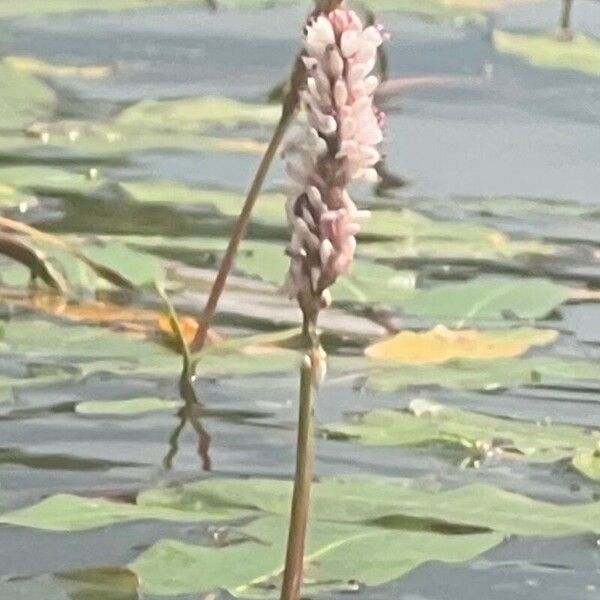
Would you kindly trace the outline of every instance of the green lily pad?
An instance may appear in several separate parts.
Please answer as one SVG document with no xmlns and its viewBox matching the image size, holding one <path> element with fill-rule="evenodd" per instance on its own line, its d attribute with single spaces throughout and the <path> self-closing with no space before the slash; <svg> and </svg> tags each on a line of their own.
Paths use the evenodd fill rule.
<svg viewBox="0 0 600 600">
<path fill-rule="evenodd" d="M 7 66 L 15 71 L 44 77 L 59 78 L 68 78 L 99 79 L 108 76 L 111 72 L 111 67 L 107 66 L 93 65 L 79 66 L 55 64 L 46 62 L 31 56 L 7 56 L 1 61 Z"/>
<path fill-rule="evenodd" d="M 229 511 L 225 509 L 204 507 L 202 513 L 195 513 L 152 506 L 143 506 L 111 501 L 100 498 L 86 498 L 65 494 L 59 494 L 48 498 L 34 506 L 9 513 L 0 517 L 0 523 L 10 525 L 34 528 L 49 531 L 80 531 L 104 527 L 118 523 L 142 520 L 158 520 L 180 522 L 210 521 L 235 518 L 240 515 L 241 511 Z"/>
<path fill-rule="evenodd" d="M 574 467 L 589 478 L 600 482 L 600 452 L 598 448 L 597 449 L 578 454 L 574 457 L 572 462 Z"/>
<path fill-rule="evenodd" d="M 77 413 L 84 415 L 105 416 L 126 416 L 137 415 L 145 413 L 162 411 L 173 412 L 183 406 L 183 401 L 179 400 L 175 400 L 169 401 L 158 398 L 135 398 L 135 399 L 116 401 L 87 401 L 77 404 L 75 409 Z"/>
<path fill-rule="evenodd" d="M 0 129 L 17 131 L 22 129 L 35 119 L 44 117 L 50 114 L 56 102 L 55 94 L 49 87 L 31 75 L 14 71 L 4 64 L 0 64 L 0 100 L 2 107 L 0 114 Z M 0 15 L 4 9 L 0 8 Z"/>
<path fill-rule="evenodd" d="M 35 469 L 73 471 L 108 471 L 114 468 L 139 466 L 137 463 L 123 461 L 119 462 L 100 459 L 86 458 L 60 454 L 33 454 L 17 448 L 0 448 L 0 464 L 6 464 L 19 465 Z"/>
<path fill-rule="evenodd" d="M 205 5 L 204 0 L 108 0 L 98 3 L 88 0 L 32 0 L 25 3 L 4 3 L 0 8 L 0 19 L 13 18 L 31 15 L 78 12 L 85 11 L 116 11 L 182 4 L 194 4 Z"/>
<path fill-rule="evenodd" d="M 119 184 L 132 200 L 147 203 L 172 204 L 180 206 L 201 206 L 217 215 L 233 218 L 238 216 L 241 210 L 245 199 L 243 195 L 231 191 L 202 189 L 188 186 L 176 182 L 160 181 L 138 181 L 136 182 L 126 182 Z M 285 225 L 285 195 L 277 193 L 263 193 L 259 198 L 252 214 L 252 222 L 284 229 Z"/>
<path fill-rule="evenodd" d="M 159 345 L 135 336 L 114 332 L 100 327 L 60 324 L 40 319 L 12 319 L 5 324 L 5 335 L 3 340 L 9 352 L 16 354 L 25 362 L 46 362 L 50 364 L 67 365 L 87 372 L 99 369 L 108 369 L 118 372 L 161 374 L 178 374 L 181 369 L 181 359 L 178 355 Z"/>
<path fill-rule="evenodd" d="M 600 532 L 600 503 L 561 505 L 541 502 L 488 485 L 471 485 L 448 491 L 407 480 L 352 478 L 348 479 L 325 479 L 313 485 L 312 520 L 306 559 L 307 591 L 320 592 L 329 589 L 348 589 L 350 580 L 376 585 L 387 582 L 430 560 L 453 562 L 468 560 L 497 545 L 508 535 L 555 537 Z M 136 520 L 154 519 L 177 522 L 223 521 L 255 516 L 257 520 L 232 532 L 235 543 L 216 546 L 194 546 L 171 540 L 162 540 L 147 550 L 130 565 L 146 593 L 157 595 L 193 594 L 225 588 L 240 598 L 275 595 L 282 567 L 292 486 L 291 482 L 266 479 L 209 479 L 203 481 L 141 492 L 135 505 L 64 495 L 53 496 L 31 507 L 11 512 L 0 517 L 0 523 L 57 531 L 79 531 Z M 360 558 L 369 555 L 368 563 Z"/>
<path fill-rule="evenodd" d="M 24 192 L 31 192 L 50 195 L 89 195 L 97 192 L 102 185 L 106 183 L 105 180 L 92 177 L 87 173 L 77 173 L 58 168 L 42 166 L 6 166 L 0 167 L 0 185 L 6 185 Z"/>
<path fill-rule="evenodd" d="M 464 562 L 499 544 L 503 536 L 493 533 L 447 536 L 429 532 L 392 531 L 377 527 L 318 521 L 312 527 L 307 546 L 305 559 L 307 583 L 303 593 L 308 594 L 355 589 L 356 581 L 369 586 L 383 584 L 399 577 L 427 561 Z M 285 548 L 286 520 L 279 517 L 266 517 L 258 520 L 240 530 L 240 534 L 248 537 L 245 542 L 221 548 L 195 546 L 172 540 L 163 540 L 142 554 L 130 567 L 140 578 L 144 591 L 158 595 L 169 595 L 207 592 L 225 589 L 237 597 L 250 598 L 277 597 Z M 359 560 L 359 556 L 370 556 L 367 562 Z"/>
<path fill-rule="evenodd" d="M 571 289 L 544 279 L 527 279 L 488 277 L 482 277 L 463 283 L 441 285 L 429 290 L 424 290 L 403 302 L 403 309 L 409 314 L 426 318 L 439 319 L 447 321 L 458 321 L 462 324 L 478 321 L 497 321 L 505 319 L 540 319 L 547 316 L 573 295 Z"/>
<path fill-rule="evenodd" d="M 500 197 L 468 198 L 466 202 L 461 200 L 461 206 L 468 211 L 491 216 L 515 218 L 533 218 L 537 215 L 559 217 L 586 217 L 594 214 L 594 207 L 574 201 L 546 198 L 533 198 L 509 196 Z"/>
<path fill-rule="evenodd" d="M 191 97 L 175 100 L 144 100 L 124 110 L 110 121 L 97 123 L 72 121 L 46 122 L 38 121 L 28 126 L 28 134 L 38 146 L 52 147 L 57 146 L 89 158 L 106 156 L 144 150 L 166 148 L 213 151 L 260 152 L 264 146 L 252 138 L 235 136 L 244 127 L 274 126 L 279 118 L 280 110 L 279 106 L 245 103 L 223 97 Z"/>
<path fill-rule="evenodd" d="M 500 52 L 514 55 L 524 59 L 532 65 L 547 68 L 573 70 L 594 76 L 600 76 L 600 42 L 593 38 L 580 33 L 575 34 L 572 40 L 564 40 L 550 34 L 534 35 L 516 34 L 500 31 L 495 31 L 493 37 L 495 48 Z"/>
<path fill-rule="evenodd" d="M 253 104 L 218 96 L 208 97 L 187 98 L 175 100 L 147 100 L 137 103 L 121 112 L 114 120 L 115 127 L 129 129 L 144 129 L 179 132 L 188 131 L 203 131 L 215 126 L 224 127 L 230 127 L 248 124 L 273 125 L 279 120 L 281 109 L 275 105 Z"/>
<path fill-rule="evenodd" d="M 451 361 L 442 365 L 394 365 L 370 371 L 366 385 L 372 390 L 380 392 L 393 392 L 413 387 L 437 386 L 454 389 L 493 390 L 506 387 L 545 385 L 568 382 L 600 381 L 600 367 L 595 361 L 576 360 L 548 357 L 487 360 L 461 360 Z"/>
<path fill-rule="evenodd" d="M 595 449 L 600 442 L 600 431 L 588 431 L 578 427 L 540 423 L 532 423 L 494 417 L 447 407 L 433 402 L 419 399 L 412 401 L 407 411 L 378 410 L 358 416 L 353 422 L 327 425 L 325 429 L 329 434 L 355 440 L 364 445 L 385 446 L 417 446 L 437 443 L 484 453 L 494 450 L 500 456 L 537 462 L 553 462 L 573 455 L 581 451 Z"/>
</svg>

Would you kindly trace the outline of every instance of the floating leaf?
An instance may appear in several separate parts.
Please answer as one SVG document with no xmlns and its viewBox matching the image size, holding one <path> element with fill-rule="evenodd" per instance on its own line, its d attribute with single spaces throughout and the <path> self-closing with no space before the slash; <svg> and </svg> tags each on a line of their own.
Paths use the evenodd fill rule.
<svg viewBox="0 0 600 600">
<path fill-rule="evenodd" d="M 504 387 L 547 385 L 565 382 L 600 381 L 600 366 L 597 362 L 591 361 L 546 357 L 534 358 L 483 360 L 457 360 L 439 365 L 402 365 L 390 366 L 372 370 L 369 375 L 367 384 L 370 389 L 381 392 L 391 392 L 412 387 L 420 387 L 437 386 L 456 389 L 493 390 Z"/>
<path fill-rule="evenodd" d="M 137 415 L 151 412 L 164 411 L 173 412 L 181 407 L 184 403 L 180 400 L 173 400 L 169 401 L 157 398 L 135 398 L 135 399 L 116 401 L 87 401 L 78 403 L 75 409 L 77 413 L 84 415 L 107 416 L 124 416 Z"/>
<path fill-rule="evenodd" d="M 564 40 L 550 34 L 542 35 L 521 35 L 496 30 L 493 35 L 494 45 L 498 51 L 518 56 L 526 60 L 533 65 L 547 68 L 564 69 L 579 71 L 588 75 L 600 76 L 600 43 L 595 39 L 580 33 L 576 33 L 572 40 Z"/>
<path fill-rule="evenodd" d="M 94 195 L 106 181 L 95 177 L 90 177 L 89 173 L 78 173 L 59 168 L 33 165 L 26 166 L 6 166 L 0 167 L 0 183 L 16 188 L 23 192 L 34 192 L 46 195 Z"/>
<path fill-rule="evenodd" d="M 109 501 L 101 498 L 86 498 L 65 494 L 59 494 L 48 498 L 34 506 L 6 514 L 0 517 L 0 523 L 5 524 L 40 529 L 48 531 L 79 531 L 103 527 L 117 523 L 141 520 L 159 520 L 179 522 L 193 522 L 211 520 L 236 518 L 242 511 L 230 511 L 216 507 L 203 507 L 202 513 L 184 512 L 179 510 Z"/>
<path fill-rule="evenodd" d="M 589 478 L 600 482 L 600 449 L 596 447 L 596 449 L 578 454 L 573 458 L 573 463 L 574 467 Z"/>
<path fill-rule="evenodd" d="M 204 4 L 203 0 L 104 0 L 101 4 L 90 0 L 29 0 L 25 3 L 3 3 L 0 7 L 0 18 L 13 18 L 30 15 L 77 12 L 82 11 L 116 11 L 163 6 L 178 4 L 184 5 L 197 3 Z"/>
<path fill-rule="evenodd" d="M 375 359 L 392 361 L 407 364 L 435 364 L 457 359 L 479 359 L 479 360 L 515 357 L 522 355 L 534 346 L 543 346 L 551 343 L 557 339 L 558 332 L 551 330 L 541 330 L 526 328 L 492 331 L 462 330 L 451 330 L 440 324 L 428 332 L 418 332 L 404 331 L 387 340 L 376 343 L 365 350 L 367 356 Z"/>
<path fill-rule="evenodd" d="M 458 320 L 462 324 L 474 321 L 498 321 L 506 318 L 533 319 L 544 318 L 572 296 L 572 292 L 569 288 L 545 279 L 527 279 L 488 277 L 482 277 L 463 283 L 443 284 L 432 289 L 423 291 L 403 302 L 403 308 L 407 313 L 421 317 L 450 320 Z"/>
<path fill-rule="evenodd" d="M 280 108 L 274 105 L 252 104 L 221 97 L 193 97 L 174 100 L 145 100 L 130 106 L 108 122 L 66 121 L 46 122 L 40 117 L 32 123 L 34 114 L 22 125 L 27 127 L 28 143 L 17 142 L 18 150 L 22 153 L 41 147 L 51 148 L 58 147 L 76 156 L 97 158 L 143 150 L 166 148 L 232 152 L 261 152 L 265 146 L 251 137 L 235 137 L 235 132 L 243 127 L 253 126 L 258 134 L 257 126 L 273 126 L 279 118 Z"/>
<path fill-rule="evenodd" d="M 535 462 L 553 462 L 573 455 L 584 450 L 595 449 L 600 441 L 600 431 L 592 431 L 577 427 L 542 423 L 532 423 L 490 416 L 447 407 L 430 401 L 420 399 L 412 401 L 407 411 L 378 410 L 358 416 L 353 422 L 327 425 L 325 430 L 329 433 L 355 439 L 362 444 L 380 446 L 416 446 L 435 443 L 486 453 L 493 451 L 506 458 L 521 458 Z"/>
<path fill-rule="evenodd" d="M 52 64 L 30 56 L 8 56 L 3 58 L 3 63 L 15 71 L 34 75 L 58 78 L 69 78 L 100 79 L 108 76 L 111 72 L 111 68 L 107 66 L 93 65 L 79 66 Z"/>
<path fill-rule="evenodd" d="M 52 90 L 33 76 L 23 73 L 19 73 L 0 63 L 0 102 L 2 106 L 0 113 L 0 129 L 12 130 L 16 131 L 24 128 L 33 120 L 48 115 L 54 107 L 56 99 Z M 4 8 L 0 8 L 1 15 Z"/>
<path fill-rule="evenodd" d="M 86 371 L 93 369 L 108 369 L 118 372 L 165 374 L 177 374 L 180 369 L 180 357 L 167 349 L 138 337 L 116 333 L 108 330 L 90 326 L 58 324 L 39 319 L 12 319 L 5 324 L 5 334 L 3 340 L 9 351 L 19 356 L 25 361 L 42 362 L 54 365 L 66 365 Z"/>
<path fill-rule="evenodd" d="M 379 585 L 397 578 L 427 561 L 463 562 L 471 559 L 498 544 L 503 537 L 495 533 L 447 536 L 429 532 L 392 531 L 376 527 L 318 521 L 313 524 L 307 545 L 305 559 L 307 574 L 304 594 L 313 594 L 331 590 L 353 589 L 357 580 L 366 585 Z M 261 518 L 240 530 L 248 538 L 245 542 L 220 548 L 195 546 L 172 540 L 163 540 L 142 554 L 130 567 L 139 576 L 144 592 L 159 595 L 188 594 L 214 591 L 225 589 L 235 596 L 244 598 L 277 596 L 285 547 L 286 520 L 279 517 Z M 369 556 L 368 562 L 356 560 L 362 556 Z"/>
<path fill-rule="evenodd" d="M 35 469 L 59 471 L 108 471 L 114 468 L 118 468 L 139 466 L 138 463 L 124 461 L 120 462 L 101 459 L 88 458 L 59 454 L 35 454 L 29 453 L 17 448 L 0 448 L 0 464 L 7 464 L 20 465 Z"/>
<path fill-rule="evenodd" d="M 125 182 L 120 184 L 131 199 L 141 202 L 148 203 L 173 204 L 181 206 L 199 206 L 204 207 L 215 214 L 234 218 L 238 216 L 245 200 L 244 196 L 231 191 L 203 189 L 187 186 L 176 182 L 156 181 L 140 181 L 136 182 Z M 285 225 L 285 196 L 278 193 L 262 193 L 259 198 L 252 214 L 252 222 L 258 223 L 283 229 Z"/>
<path fill-rule="evenodd" d="M 281 112 L 279 107 L 275 105 L 252 104 L 217 96 L 211 96 L 173 100 L 147 100 L 137 103 L 121 112 L 114 121 L 115 127 L 119 127 L 150 130 L 155 129 L 162 131 L 204 131 L 212 126 L 231 127 L 238 125 L 251 124 L 273 125 L 277 123 Z"/>
<path fill-rule="evenodd" d="M 449 260 L 493 260 L 506 261 L 522 255 L 552 255 L 556 251 L 554 247 L 535 241 L 513 241 L 505 234 L 495 229 L 476 224 L 457 221 L 437 221 L 407 208 L 400 211 L 380 210 L 373 211 L 370 219 L 365 222 L 361 235 L 363 240 L 358 249 L 360 255 L 368 257 L 397 261 L 404 259 L 422 259 L 427 258 Z M 378 242 L 370 241 L 373 237 L 390 238 L 394 240 Z"/>
<path fill-rule="evenodd" d="M 379 478 L 352 478 L 348 479 L 325 479 L 314 485 L 313 517 L 314 521 L 333 521 L 339 523 L 369 524 L 375 522 L 387 528 L 391 518 L 410 517 L 427 521 L 422 527 L 435 530 L 436 522 L 490 530 L 508 534 L 554 537 L 590 532 L 600 532 L 600 502 L 587 504 L 557 505 L 538 501 L 491 486 L 477 484 L 447 491 L 425 488 L 414 481 Z M 12 512 L 0 517 L 0 522 L 52 530 L 81 530 L 125 521 L 149 519 L 183 522 L 230 519 L 269 514 L 288 517 L 292 487 L 291 482 L 266 479 L 210 479 L 178 486 L 141 492 L 135 505 L 67 495 L 53 496 L 31 507 Z M 391 528 L 403 529 L 402 525 L 391 522 Z M 473 497 L 479 498 L 475 510 L 471 501 Z"/>
<path fill-rule="evenodd" d="M 115 567 L 107 567 L 96 569 L 86 569 L 61 573 L 55 576 L 56 580 L 60 581 L 70 593 L 71 600 L 139 600 L 138 591 L 139 583 L 136 575 L 129 570 Z"/>
<path fill-rule="evenodd" d="M 308 584 L 306 590 L 347 589 L 349 580 L 359 580 L 370 586 L 385 583 L 430 560 L 451 562 L 468 560 L 500 543 L 506 535 L 554 537 L 600 532 L 600 503 L 559 505 L 537 501 L 487 485 L 475 485 L 444 491 L 413 482 L 389 479 L 353 478 L 349 479 L 324 479 L 314 485 L 312 519 L 306 562 Z M 220 521 L 255 516 L 256 520 L 234 532 L 236 543 L 215 547 L 193 546 L 172 540 L 162 540 L 143 553 L 130 567 L 138 576 L 144 592 L 156 595 L 193 594 L 225 588 L 238 597 L 251 597 L 275 594 L 280 576 L 292 487 L 291 482 L 265 479 L 211 479 L 140 493 L 136 505 L 65 495 L 53 496 L 32 507 L 12 512 L 0 517 L 0 523 L 58 531 L 78 531 L 135 520 L 154 519 L 178 522 Z M 369 555 L 368 564 L 359 559 Z"/>
</svg>

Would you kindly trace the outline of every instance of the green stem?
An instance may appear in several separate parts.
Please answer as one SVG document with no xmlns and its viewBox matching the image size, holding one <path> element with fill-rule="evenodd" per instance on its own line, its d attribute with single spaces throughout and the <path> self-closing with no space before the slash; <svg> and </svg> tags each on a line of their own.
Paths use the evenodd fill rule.
<svg viewBox="0 0 600 600">
<path fill-rule="evenodd" d="M 308 524 L 311 487 L 314 474 L 314 410 L 316 391 L 313 382 L 313 361 L 311 357 L 318 349 L 318 339 L 315 328 L 305 319 L 303 328 L 309 351 L 305 356 L 301 365 L 296 466 L 285 566 L 280 600 L 299 600 L 302 585 L 306 534 Z"/>
</svg>

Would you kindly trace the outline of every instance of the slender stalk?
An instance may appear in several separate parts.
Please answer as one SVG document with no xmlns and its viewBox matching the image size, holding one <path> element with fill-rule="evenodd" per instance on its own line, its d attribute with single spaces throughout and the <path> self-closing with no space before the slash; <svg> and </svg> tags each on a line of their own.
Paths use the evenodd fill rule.
<svg viewBox="0 0 600 600">
<path fill-rule="evenodd" d="M 278 125 L 261 161 L 241 212 L 234 226 L 228 246 L 211 290 L 194 338 L 191 345 L 192 350 L 197 351 L 201 350 L 205 344 L 209 329 L 216 312 L 217 306 L 225 286 L 227 278 L 232 268 L 241 242 L 245 235 L 250 220 L 251 214 L 259 195 L 271 164 L 283 139 L 288 127 L 295 115 L 298 102 L 297 97 L 297 90 L 292 90 L 286 99 Z"/>
<path fill-rule="evenodd" d="M 290 90 L 285 98 L 280 119 L 276 129 L 261 161 L 241 212 L 234 227 L 227 249 L 212 287 L 196 333 L 191 345 L 192 351 L 198 351 L 203 348 L 220 299 L 240 245 L 246 233 L 252 212 L 265 180 L 267 173 L 287 130 L 295 115 L 299 104 L 299 90 L 304 86 L 305 78 L 305 70 L 301 60 L 298 56 L 292 72 Z M 343 0 L 316 0 L 316 6 L 314 14 L 331 11 L 340 6 Z"/>
<path fill-rule="evenodd" d="M 309 513 L 311 488 L 314 473 L 314 409 L 316 393 L 313 374 L 314 364 L 311 357 L 318 348 L 318 340 L 314 328 L 310 328 L 305 318 L 304 334 L 310 349 L 303 359 L 300 371 L 299 415 L 298 424 L 296 466 L 284 574 L 281 593 L 281 600 L 299 600 L 303 578 L 304 552 Z"/>
</svg>

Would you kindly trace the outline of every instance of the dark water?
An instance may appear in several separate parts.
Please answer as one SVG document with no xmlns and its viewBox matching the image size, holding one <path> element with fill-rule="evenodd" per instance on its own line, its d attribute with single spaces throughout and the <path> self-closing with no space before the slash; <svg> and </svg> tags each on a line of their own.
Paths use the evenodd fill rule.
<svg viewBox="0 0 600 600">
<path fill-rule="evenodd" d="M 447 76 L 457 81 L 407 92 L 389 101 L 388 167 L 412 183 L 385 202 L 392 206 L 413 208 L 436 218 L 485 223 L 517 238 L 557 243 L 579 258 L 510 266 L 520 276 L 542 275 L 580 287 L 600 284 L 600 267 L 590 258 L 600 242 L 600 220 L 560 216 L 544 211 L 517 219 L 469 209 L 483 197 L 514 196 L 568 201 L 599 209 L 600 89 L 598 79 L 574 72 L 537 69 L 516 58 L 495 52 L 489 41 L 491 22 L 463 27 L 430 23 L 409 17 L 389 16 L 385 21 L 393 36 L 388 53 L 393 77 Z M 119 64 L 114 76 L 98 80 L 52 79 L 59 96 L 59 118 L 101 119 L 136 101 L 211 93 L 261 102 L 269 88 L 284 77 L 297 47 L 295 34 L 306 10 L 301 7 L 260 11 L 157 10 L 122 14 L 90 14 L 20 19 L 0 24 L 0 55 L 33 55 L 57 63 Z M 181 437 L 173 469 L 166 474 L 162 466 L 177 419 L 165 412 L 120 419 L 82 416 L 73 411 L 78 402 L 144 397 L 177 398 L 176 372 L 151 378 L 115 373 L 107 369 L 47 385 L 17 389 L 10 404 L 0 404 L 0 509 L 25 506 L 56 492 L 118 496 L 129 495 L 165 480 L 182 481 L 202 477 L 195 433 L 188 427 Z M 592 535 L 558 540 L 512 539 L 471 563 L 455 566 L 428 563 L 393 584 L 363 592 L 364 597 L 407 600 L 504 599 L 587 600 L 600 597 L 600 549 Z M 296 376 L 292 374 L 197 381 L 197 390 L 208 410 L 205 425 L 212 439 L 210 451 L 215 475 L 288 477 L 293 470 Z M 600 489 L 564 465 L 491 464 L 480 470 L 459 469 L 444 453 L 427 448 L 370 448 L 319 439 L 317 468 L 320 475 L 371 474 L 405 477 L 433 477 L 450 486 L 483 481 L 538 498 L 560 502 L 591 501 Z M 135 523 L 109 529 L 73 534 L 53 534 L 12 527 L 0 527 L 0 579 L 41 577 L 49 573 L 108 564 L 125 564 L 162 536 L 189 538 L 187 526 Z M 115 200 L 87 202 L 59 196 L 45 198 L 23 218 L 45 230 L 70 234 L 139 234 L 174 238 L 208 233 L 212 225 L 175 207 L 117 210 Z M 451 406 L 534 421 L 549 417 L 554 421 L 598 427 L 600 420 L 599 388 L 510 389 L 496 393 L 427 389 L 427 396 Z M 153 151 L 135 154 L 132 161 L 101 165 L 102 175 L 112 181 L 153 177 L 244 192 L 258 162 L 256 155 Z M 401 408 L 420 393 L 411 389 L 395 394 L 374 394 L 335 373 L 320 395 L 318 417 L 322 423 L 340 420 L 345 413 L 381 407 Z M 600 306 L 587 304 L 564 307 L 542 325 L 561 329 L 561 340 L 553 351 L 599 359 Z M 493 17 L 500 29 L 553 29 L 559 3 L 547 2 L 509 10 Z M 290 319 L 286 316 L 269 318 L 232 311 L 219 320 L 222 328 L 268 329 Z M 600 6 L 582 1 L 574 19 L 577 29 L 599 35 Z M 448 277 L 500 270 L 498 264 L 459 265 Z M 15 357 L 0 355 L 1 374 L 14 375 L 23 366 Z M 421 267 L 429 284 L 442 274 L 444 260 Z M 197 308 L 202 297 L 191 292 L 180 297 L 182 307 Z M 267 187 L 274 189 L 283 184 L 283 170 L 276 164 Z M 43 578 L 27 595 L 29 600 L 44 600 Z M 372 336 L 380 330 L 368 321 L 362 324 Z M 481 75 L 492 64 L 493 76 L 488 80 Z"/>
</svg>

